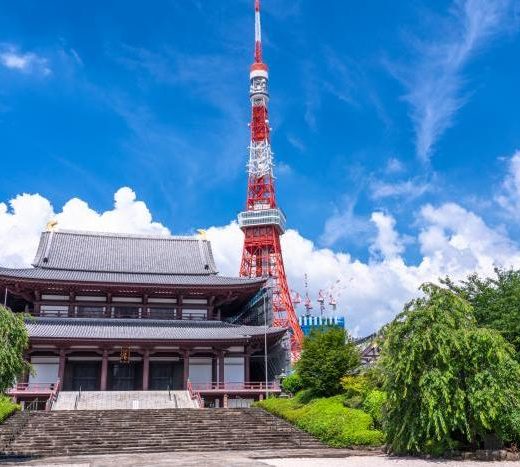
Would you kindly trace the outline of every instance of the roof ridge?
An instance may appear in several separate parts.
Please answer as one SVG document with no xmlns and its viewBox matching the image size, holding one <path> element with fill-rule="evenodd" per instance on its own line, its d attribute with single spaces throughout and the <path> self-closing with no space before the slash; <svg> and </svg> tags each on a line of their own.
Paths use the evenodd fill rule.
<svg viewBox="0 0 520 467">
<path fill-rule="evenodd" d="M 114 237 L 136 239 L 168 240 L 176 240 L 209 242 L 209 240 L 200 238 L 195 235 L 190 236 L 186 235 L 143 234 L 119 232 L 90 231 L 84 230 L 57 229 L 53 231 L 56 234 L 62 234 L 82 236 L 101 237 Z M 45 231 L 41 234 L 52 233 L 49 231 Z"/>
</svg>

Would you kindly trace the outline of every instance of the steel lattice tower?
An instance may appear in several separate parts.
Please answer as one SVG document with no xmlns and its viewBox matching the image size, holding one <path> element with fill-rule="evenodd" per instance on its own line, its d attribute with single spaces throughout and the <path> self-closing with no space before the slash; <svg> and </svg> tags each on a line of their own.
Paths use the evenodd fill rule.
<svg viewBox="0 0 520 467">
<path fill-rule="evenodd" d="M 238 217 L 239 224 L 245 235 L 240 274 L 244 277 L 270 277 L 273 297 L 274 326 L 288 328 L 291 333 L 291 360 L 296 361 L 300 355 L 303 336 L 291 298 L 284 267 L 280 242 L 280 236 L 284 233 L 286 220 L 283 211 L 277 206 L 273 170 L 273 154 L 271 149 L 268 113 L 268 67 L 262 60 L 262 50 L 260 16 L 260 0 L 255 0 L 255 46 L 254 61 L 250 70 L 250 98 L 252 107 L 251 132 L 251 140 L 249 148 L 248 179 L 246 210 L 240 213 Z"/>
</svg>

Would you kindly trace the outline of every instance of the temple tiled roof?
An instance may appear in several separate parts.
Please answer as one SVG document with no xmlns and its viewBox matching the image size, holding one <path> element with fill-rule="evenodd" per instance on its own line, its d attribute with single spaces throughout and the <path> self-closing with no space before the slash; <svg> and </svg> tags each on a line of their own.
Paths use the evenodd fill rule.
<svg viewBox="0 0 520 467">
<path fill-rule="evenodd" d="M 218 275 L 209 241 L 192 237 L 148 236 L 137 235 L 71 231 L 43 232 L 32 268 L 0 268 L 0 278 L 30 281 L 51 281 L 114 284 L 211 287 L 228 286 L 259 286 L 266 281 L 261 278 L 222 277 Z"/>
<path fill-rule="evenodd" d="M 247 337 L 264 336 L 264 326 L 252 326 L 236 325 L 219 321 L 151 320 L 123 319 L 40 318 L 36 318 L 25 321 L 31 339 L 49 339 L 116 340 L 135 341 L 144 340 L 148 341 L 193 340 L 242 340 Z M 267 332 L 268 336 L 281 336 L 287 331 L 282 328 L 268 328 Z"/>
<path fill-rule="evenodd" d="M 260 278 L 251 278 L 230 277 L 215 275 L 191 275 L 157 274 L 115 273 L 84 271 L 62 270 L 56 270 L 40 268 L 24 268 L 20 269 L 0 268 L 0 276 L 16 279 L 71 282 L 102 283 L 106 284 L 115 283 L 143 285 L 213 286 L 242 286 L 258 284 L 259 285 L 264 283 L 266 279 Z"/>
<path fill-rule="evenodd" d="M 192 237 L 150 236 L 71 231 L 42 232 L 33 266 L 46 269 L 120 273 L 175 274 L 204 275 L 215 274 L 217 271 L 209 241 Z"/>
</svg>

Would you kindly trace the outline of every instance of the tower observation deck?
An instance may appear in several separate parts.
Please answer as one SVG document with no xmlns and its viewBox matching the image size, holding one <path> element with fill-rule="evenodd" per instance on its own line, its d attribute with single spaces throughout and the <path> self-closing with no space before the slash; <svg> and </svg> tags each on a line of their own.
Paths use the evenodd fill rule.
<svg viewBox="0 0 520 467">
<path fill-rule="evenodd" d="M 284 213 L 277 205 L 275 193 L 275 179 L 273 173 L 273 153 L 271 147 L 270 134 L 271 130 L 268 117 L 268 104 L 269 100 L 268 85 L 268 66 L 263 62 L 260 17 L 260 0 L 255 0 L 255 46 L 254 61 L 250 69 L 250 98 L 252 109 L 252 116 L 250 125 L 251 137 L 249 149 L 247 199 L 245 210 L 238 215 L 238 222 L 245 236 L 240 272 L 241 277 L 270 277 L 273 297 L 274 326 L 288 328 L 291 334 L 291 358 L 294 362 L 300 357 L 303 334 L 292 302 L 285 272 L 280 242 L 280 236 L 285 232 L 286 218 Z"/>
</svg>

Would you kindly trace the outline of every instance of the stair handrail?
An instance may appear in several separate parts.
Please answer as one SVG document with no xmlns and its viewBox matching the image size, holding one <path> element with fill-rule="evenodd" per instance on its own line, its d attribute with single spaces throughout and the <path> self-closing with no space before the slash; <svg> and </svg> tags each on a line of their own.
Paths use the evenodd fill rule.
<svg viewBox="0 0 520 467">
<path fill-rule="evenodd" d="M 78 393 L 76 396 L 74 406 L 74 410 L 77 410 L 77 407 L 79 402 L 81 398 L 82 392 L 82 388 L 80 385 Z"/>
<path fill-rule="evenodd" d="M 60 378 L 58 378 L 56 384 L 55 384 L 51 394 L 46 404 L 46 410 L 50 411 L 57 400 L 61 386 L 61 382 Z"/>
<path fill-rule="evenodd" d="M 193 388 L 191 381 L 188 378 L 187 383 L 187 389 L 189 393 L 189 395 L 191 399 L 196 401 L 197 408 L 203 408 L 203 402 L 199 391 L 195 391 Z"/>
</svg>

